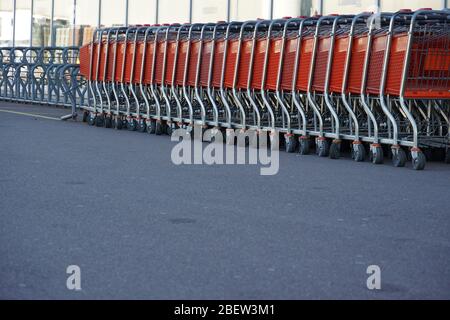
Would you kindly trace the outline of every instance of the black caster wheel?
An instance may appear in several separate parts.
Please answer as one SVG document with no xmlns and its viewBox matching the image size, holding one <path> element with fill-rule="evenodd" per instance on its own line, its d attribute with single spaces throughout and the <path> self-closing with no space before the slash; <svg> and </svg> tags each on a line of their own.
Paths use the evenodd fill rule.
<svg viewBox="0 0 450 320">
<path fill-rule="evenodd" d="M 111 128 L 113 124 L 112 125 L 112 120 L 111 116 L 106 116 L 104 121 L 105 123 L 105 127 L 107 128 Z"/>
<path fill-rule="evenodd" d="M 427 161 L 431 161 L 433 158 L 433 150 L 430 148 L 424 148 L 422 151 L 422 152 L 425 156 Z M 411 159 L 409 160 L 412 160 L 412 155 L 411 153 Z"/>
<path fill-rule="evenodd" d="M 98 114 L 95 121 L 95 125 L 98 127 L 103 127 L 104 125 L 104 116 L 103 114 L 99 114 L 99 116 Z"/>
<path fill-rule="evenodd" d="M 393 147 L 392 150 L 392 161 L 394 166 L 397 167 L 404 167 L 406 163 L 407 159 L 407 156 L 404 150 L 400 147 Z"/>
<path fill-rule="evenodd" d="M 416 150 L 413 148 L 411 152 L 412 162 L 412 163 L 414 170 L 422 170 L 425 168 L 426 162 L 426 158 L 424 154 L 421 150 Z"/>
<path fill-rule="evenodd" d="M 174 130 L 173 125 L 172 123 L 168 122 L 166 124 L 166 128 L 165 133 L 170 136 L 171 136 Z"/>
<path fill-rule="evenodd" d="M 157 135 L 161 135 L 163 132 L 163 127 L 161 121 L 156 121 L 155 128 L 155 134 Z"/>
<path fill-rule="evenodd" d="M 309 137 L 305 136 L 301 136 L 299 139 L 299 153 L 302 155 L 306 155 L 310 153 L 310 141 Z"/>
<path fill-rule="evenodd" d="M 331 145 L 330 148 L 329 153 L 329 157 L 332 159 L 338 159 L 340 158 L 340 154 L 341 142 L 338 140 L 334 140 Z"/>
<path fill-rule="evenodd" d="M 444 162 L 448 164 L 450 164 L 450 148 L 447 148 L 445 151 L 445 155 Z"/>
<path fill-rule="evenodd" d="M 151 134 L 155 134 L 156 125 L 156 121 L 154 120 L 147 120 L 146 124 L 147 126 L 146 131 L 147 129 L 147 133 Z"/>
<path fill-rule="evenodd" d="M 384 161 L 384 155 L 383 148 L 379 145 L 372 145 L 371 144 L 369 153 L 370 159 L 370 161 L 374 164 L 382 164 Z"/>
<path fill-rule="evenodd" d="M 391 159 L 392 161 L 392 156 L 393 154 L 389 146 L 387 145 L 382 145 L 383 150 L 383 154 L 385 155 L 387 159 Z"/>
<path fill-rule="evenodd" d="M 285 137 L 285 148 L 286 152 L 291 153 L 295 152 L 297 148 L 298 142 L 297 138 L 292 134 L 286 134 Z"/>
<path fill-rule="evenodd" d="M 87 123 L 92 126 L 96 123 L 96 116 L 95 114 L 91 112 L 91 114 L 90 112 L 87 118 Z"/>
<path fill-rule="evenodd" d="M 167 134 L 167 128 L 168 126 L 166 121 L 162 121 L 161 124 L 161 128 L 162 126 L 161 130 L 162 134 Z"/>
<path fill-rule="evenodd" d="M 330 148 L 329 143 L 325 138 L 321 137 L 318 137 L 316 141 L 316 152 L 319 157 L 327 157 L 329 154 Z"/>
<path fill-rule="evenodd" d="M 139 119 L 137 122 L 137 131 L 142 133 L 146 131 L 146 123 L 143 119 Z"/>
<path fill-rule="evenodd" d="M 137 128 L 137 121 L 134 119 L 131 118 L 127 120 L 127 129 L 130 131 L 135 131 Z"/>
<path fill-rule="evenodd" d="M 83 113 L 82 122 L 87 122 L 89 116 L 89 112 L 85 111 Z"/>
<path fill-rule="evenodd" d="M 357 162 L 361 162 L 365 160 L 365 148 L 363 144 L 361 142 L 357 141 L 352 144 L 352 159 Z"/>
<path fill-rule="evenodd" d="M 123 128 L 123 123 L 122 119 L 118 118 L 115 118 L 114 123 L 114 127 L 115 129 L 120 130 Z"/>
</svg>

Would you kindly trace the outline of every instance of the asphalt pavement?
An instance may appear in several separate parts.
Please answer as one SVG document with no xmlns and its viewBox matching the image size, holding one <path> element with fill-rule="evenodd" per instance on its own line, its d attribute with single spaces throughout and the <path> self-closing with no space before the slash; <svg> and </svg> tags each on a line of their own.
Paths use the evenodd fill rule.
<svg viewBox="0 0 450 320">
<path fill-rule="evenodd" d="M 275 176 L 261 176 L 259 165 L 174 165 L 170 158 L 174 144 L 168 137 L 93 127 L 80 122 L 55 120 L 60 116 L 69 113 L 67 109 L 0 103 L 0 299 L 333 299 L 450 299 L 450 165 L 430 161 L 424 171 L 413 171 L 409 162 L 406 168 L 395 168 L 387 161 L 382 165 L 374 165 L 368 162 L 356 163 L 347 157 L 338 160 L 280 152 L 280 170 Z M 66 267 L 77 264 L 81 270 L 81 291 L 68 291 Z M 381 270 L 381 290 L 369 290 L 366 285 L 368 265 L 378 265 Z"/>
</svg>

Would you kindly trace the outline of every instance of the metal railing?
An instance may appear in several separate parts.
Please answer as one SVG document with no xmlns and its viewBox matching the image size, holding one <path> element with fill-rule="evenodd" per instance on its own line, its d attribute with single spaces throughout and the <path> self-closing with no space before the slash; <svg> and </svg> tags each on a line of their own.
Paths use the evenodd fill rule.
<svg viewBox="0 0 450 320">
<path fill-rule="evenodd" d="M 70 118 L 76 116 L 76 107 L 84 104 L 88 96 L 85 78 L 79 74 L 79 47 L 45 47 L 41 48 L 33 47 L 0 47 L 0 101 L 5 101 L 40 104 L 71 107 L 72 111 Z"/>
</svg>

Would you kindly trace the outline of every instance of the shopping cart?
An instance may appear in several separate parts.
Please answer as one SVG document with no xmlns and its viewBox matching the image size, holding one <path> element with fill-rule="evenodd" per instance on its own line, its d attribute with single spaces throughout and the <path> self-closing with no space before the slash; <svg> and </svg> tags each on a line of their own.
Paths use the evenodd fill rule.
<svg viewBox="0 0 450 320">
<path fill-rule="evenodd" d="M 85 120 L 92 124 L 159 134 L 171 134 L 175 128 L 185 128 L 191 133 L 194 126 L 200 126 L 204 132 L 209 128 L 226 133 L 226 143 L 236 143 L 235 129 L 242 133 L 267 131 L 272 139 L 278 133 L 282 135 L 286 151 L 307 154 L 314 145 L 317 155 L 338 159 L 345 143 L 355 161 L 365 161 L 367 153 L 372 163 L 382 163 L 386 155 L 392 157 L 394 166 L 404 166 L 410 155 L 414 169 L 424 169 L 426 156 L 432 157 L 434 150 L 445 151 L 449 160 L 450 40 L 448 11 L 422 10 L 403 10 L 394 13 L 316 16 L 234 22 L 133 26 L 125 28 L 102 28 L 93 33 L 92 42 L 80 49 L 80 73 L 86 77 L 90 96 L 85 107 Z M 6 79 L 17 69 L 7 69 L 16 53 L 1 50 L 2 69 L 1 90 L 6 93 L 16 90 Z"/>
</svg>

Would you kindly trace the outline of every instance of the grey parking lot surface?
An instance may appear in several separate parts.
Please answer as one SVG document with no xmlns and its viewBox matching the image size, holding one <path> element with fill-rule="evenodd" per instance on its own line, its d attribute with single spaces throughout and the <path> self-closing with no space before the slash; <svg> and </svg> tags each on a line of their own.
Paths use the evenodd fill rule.
<svg viewBox="0 0 450 320">
<path fill-rule="evenodd" d="M 80 122 L 64 122 L 0 112 L 0 298 L 5 299 L 118 299 L 123 298 L 154 299 L 389 299 L 450 298 L 450 166 L 442 163 L 429 163 L 423 172 L 413 171 L 409 162 L 407 168 L 395 168 L 389 163 L 377 166 L 367 162 L 356 163 L 347 158 L 336 160 L 280 152 L 280 172 L 274 176 L 259 176 L 259 166 L 250 165 L 218 166 L 172 164 L 170 156 L 173 144 L 168 137 L 87 126 Z M 66 289 L 67 265 L 78 265 L 81 269 L 81 292 Z M 374 264 L 381 267 L 381 290 L 368 291 L 366 268 Z M 1 109 L 43 112 L 55 116 L 66 114 L 67 110 L 50 111 L 44 107 L 1 104 Z"/>
</svg>

